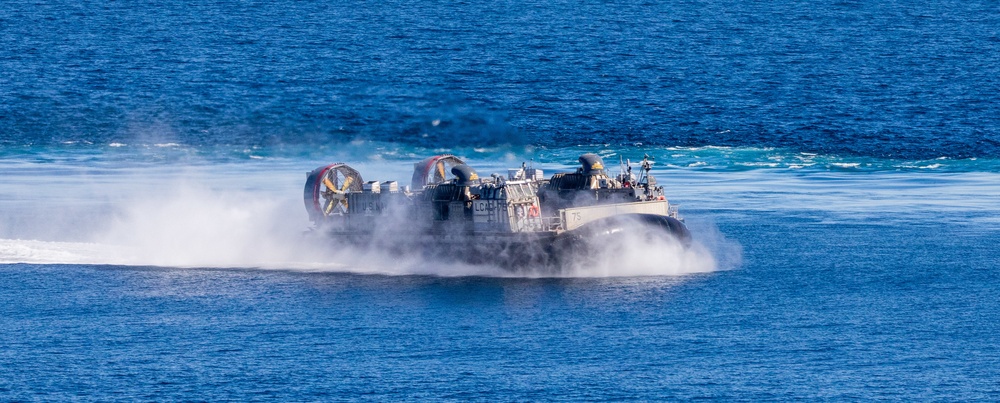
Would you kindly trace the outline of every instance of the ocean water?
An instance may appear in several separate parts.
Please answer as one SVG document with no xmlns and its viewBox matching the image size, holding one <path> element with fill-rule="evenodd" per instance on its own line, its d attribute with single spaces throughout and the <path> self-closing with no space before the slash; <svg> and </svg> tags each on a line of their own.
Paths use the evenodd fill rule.
<svg viewBox="0 0 1000 403">
<path fill-rule="evenodd" d="M 282 0 L 270 2 L 16 2 L 0 4 L 0 401 L 357 400 L 861 400 L 999 400 L 1000 391 L 1000 85 L 1000 7 L 994 2 L 673 2 L 323 2 Z M 311 238 L 300 195 L 306 172 L 326 163 L 346 161 L 369 179 L 407 181 L 413 162 L 445 151 L 463 157 L 483 175 L 530 163 L 550 173 L 573 170 L 580 153 L 597 152 L 609 162 L 654 158 L 654 173 L 691 228 L 695 244 L 688 252 L 637 245 L 616 256 L 554 273 L 523 266 L 514 270 L 342 249 L 335 241 Z"/>
</svg>

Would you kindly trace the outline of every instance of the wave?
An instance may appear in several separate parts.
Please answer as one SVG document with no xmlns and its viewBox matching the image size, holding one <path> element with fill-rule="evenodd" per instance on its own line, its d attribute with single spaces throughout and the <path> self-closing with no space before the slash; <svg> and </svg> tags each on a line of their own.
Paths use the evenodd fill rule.
<svg viewBox="0 0 1000 403">
<path fill-rule="evenodd" d="M 207 165 L 245 162 L 255 160 L 298 162 L 305 166 L 334 161 L 365 163 L 416 160 L 431 155 L 446 153 L 459 155 L 474 163 L 505 163 L 533 162 L 558 169 L 574 169 L 579 154 L 596 151 L 609 162 L 624 160 L 639 161 L 646 155 L 652 158 L 657 169 L 678 169 L 704 171 L 792 170 L 802 172 L 830 171 L 853 172 L 1000 172 L 1000 158 L 953 158 L 944 156 L 928 159 L 900 159 L 814 153 L 781 148 L 733 147 L 715 146 L 685 147 L 634 145 L 585 144 L 554 148 L 534 145 L 484 145 L 441 147 L 418 146 L 406 143 L 355 140 L 311 145 L 234 146 L 222 145 L 193 145 L 177 143 L 134 143 L 80 144 L 0 149 L 0 158 L 12 161 L 27 161 L 62 163 L 123 164 L 130 166 L 167 163 L 191 165 Z"/>
</svg>

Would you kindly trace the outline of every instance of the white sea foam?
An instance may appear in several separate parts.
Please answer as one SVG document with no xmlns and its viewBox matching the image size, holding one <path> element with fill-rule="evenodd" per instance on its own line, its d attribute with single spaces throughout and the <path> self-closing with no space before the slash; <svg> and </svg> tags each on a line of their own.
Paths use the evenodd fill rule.
<svg viewBox="0 0 1000 403">
<path fill-rule="evenodd" d="M 19 263 L 48 264 L 116 264 L 116 262 L 109 262 L 108 257 L 114 256 L 106 245 L 90 243 L 41 241 L 36 240 L 0 239 L 0 264 Z"/>
<path fill-rule="evenodd" d="M 204 173 L 178 172 L 176 177 L 166 178 L 159 170 L 154 191 L 114 199 L 110 220 L 94 224 L 84 242 L 54 242 L 50 240 L 0 239 L 0 263 L 67 264 L 100 264 L 173 267 L 254 268 L 403 275 L 548 277 L 553 276 L 585 277 L 675 275 L 716 270 L 718 265 L 710 250 L 700 243 L 687 250 L 670 243 L 656 242 L 637 237 L 616 245 L 599 245 L 595 250 L 608 250 L 616 253 L 596 254 L 588 261 L 558 268 L 525 266 L 505 269 L 488 265 L 475 265 L 421 256 L 388 255 L 378 248 L 363 250 L 343 247 L 328 237 L 303 235 L 308 224 L 299 195 L 298 183 L 289 184 L 259 183 L 252 173 L 206 177 Z M 119 182 L 102 184 L 129 189 L 138 187 L 133 181 L 148 181 L 149 175 L 142 172 L 131 172 L 117 178 Z M 295 182 L 301 180 L 301 173 L 295 172 L 271 177 Z"/>
</svg>

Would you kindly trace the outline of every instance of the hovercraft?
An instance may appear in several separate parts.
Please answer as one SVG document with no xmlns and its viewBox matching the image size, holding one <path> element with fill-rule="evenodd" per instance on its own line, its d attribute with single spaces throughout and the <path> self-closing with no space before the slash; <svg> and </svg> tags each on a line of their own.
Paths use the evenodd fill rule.
<svg viewBox="0 0 1000 403">
<path fill-rule="evenodd" d="M 308 173 L 304 191 L 304 200 L 314 231 L 327 235 L 341 245 L 376 248 L 392 253 L 412 253 L 452 257 L 465 262 L 494 264 L 512 268 L 530 265 L 557 265 L 586 248 L 599 247 L 604 240 L 631 234 L 665 239 L 687 247 L 691 241 L 690 233 L 679 216 L 677 206 L 670 204 L 650 171 L 653 163 L 644 157 L 638 175 L 634 174 L 630 163 L 621 163 L 621 173 L 613 177 L 607 174 L 602 157 L 588 153 L 579 157 L 580 167 L 575 172 L 557 173 L 546 179 L 542 170 L 522 164 L 521 168 L 509 169 L 506 175 L 495 174 L 484 178 L 457 156 L 438 155 L 416 163 L 409 187 L 394 181 L 365 181 L 358 171 L 343 163 L 327 164 Z"/>
</svg>

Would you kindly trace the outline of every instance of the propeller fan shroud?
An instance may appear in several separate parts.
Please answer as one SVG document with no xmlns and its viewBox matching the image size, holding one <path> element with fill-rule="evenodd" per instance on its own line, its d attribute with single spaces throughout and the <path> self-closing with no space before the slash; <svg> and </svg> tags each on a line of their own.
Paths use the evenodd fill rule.
<svg viewBox="0 0 1000 403">
<path fill-rule="evenodd" d="M 361 191 L 363 186 L 364 182 L 359 172 L 344 163 L 334 163 L 314 170 L 308 174 L 304 192 L 304 200 L 311 219 L 315 221 L 333 215 L 341 215 L 346 213 L 348 208 L 346 193 L 350 191 Z"/>
</svg>

